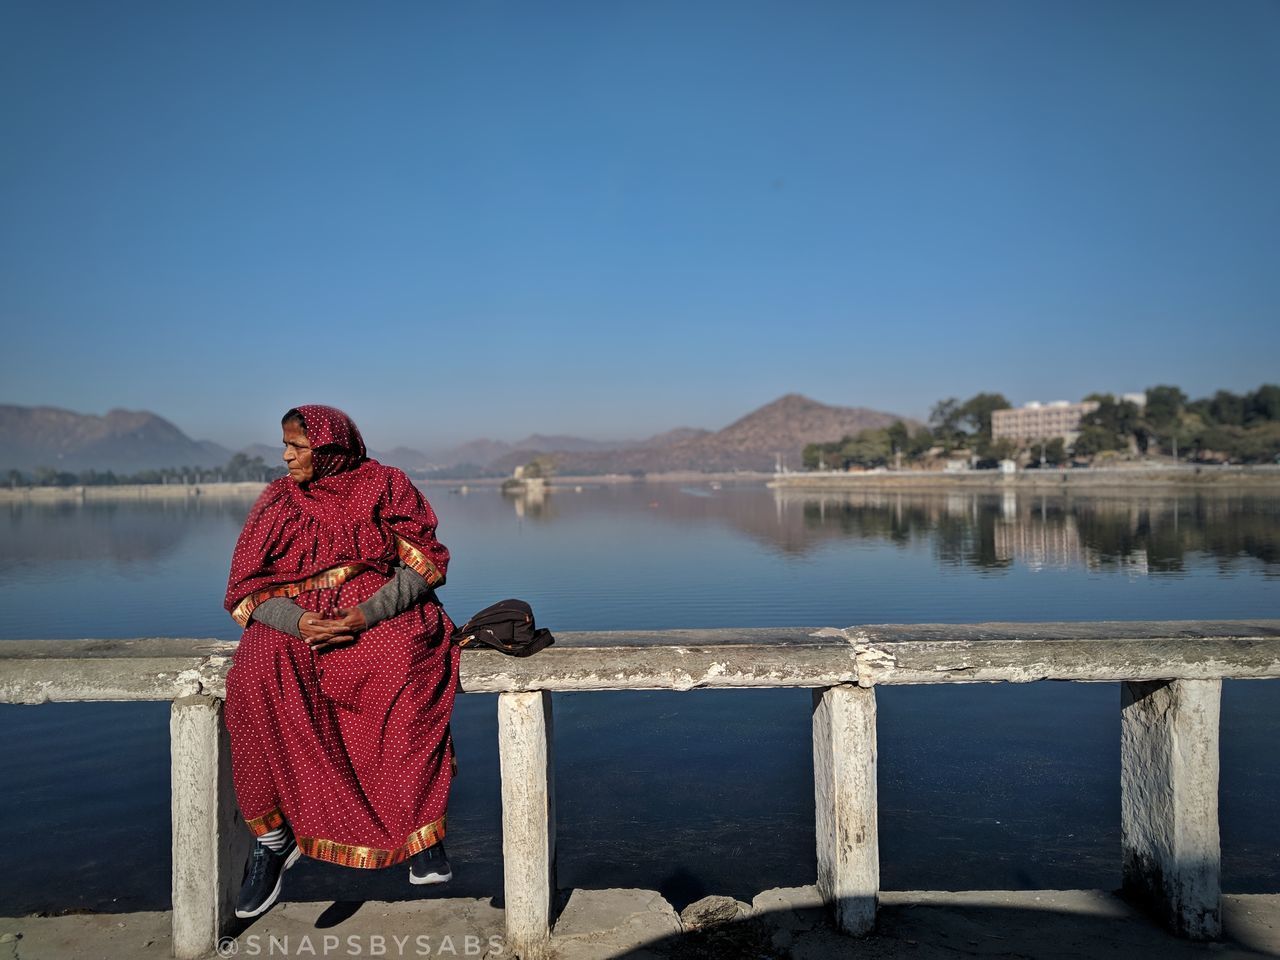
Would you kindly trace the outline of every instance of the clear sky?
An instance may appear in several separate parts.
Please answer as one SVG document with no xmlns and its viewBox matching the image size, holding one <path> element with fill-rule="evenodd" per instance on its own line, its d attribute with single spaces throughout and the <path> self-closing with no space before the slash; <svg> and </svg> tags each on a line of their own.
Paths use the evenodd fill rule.
<svg viewBox="0 0 1280 960">
<path fill-rule="evenodd" d="M 1177 383 L 1194 396 L 1280 380 L 1280 10 L 1275 0 L 922 2 L 247 3 L 5 1 L 0 18 L 0 401 L 100 413 L 112 407 L 154 409 L 194 436 L 234 445 L 276 439 L 279 414 L 297 402 L 329 402 L 349 410 L 374 446 L 433 446 L 483 436 L 513 440 L 533 431 L 627 439 L 683 425 L 717 428 L 786 392 L 924 417 L 936 399 L 994 389 L 1016 403 Z"/>
</svg>

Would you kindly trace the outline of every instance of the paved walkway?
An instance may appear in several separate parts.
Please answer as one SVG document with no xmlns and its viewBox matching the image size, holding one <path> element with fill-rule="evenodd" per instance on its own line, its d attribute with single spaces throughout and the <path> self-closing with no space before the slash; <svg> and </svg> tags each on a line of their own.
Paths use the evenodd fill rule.
<svg viewBox="0 0 1280 960">
<path fill-rule="evenodd" d="M 721 898 L 686 909 L 682 919 L 656 892 L 632 890 L 573 891 L 560 917 L 551 951 L 552 960 L 594 960 L 621 956 L 633 960 L 775 960 L 824 960 L 830 958 L 939 960 L 961 958 L 1152 958 L 1156 959 L 1280 957 L 1280 895 L 1228 896 L 1222 901 L 1227 935 L 1222 943 L 1194 944 L 1172 938 L 1112 894 L 1096 891 L 883 893 L 876 934 L 857 941 L 832 931 L 811 887 L 768 890 L 748 905 Z M 416 902 L 282 903 L 222 945 L 223 957 L 510 957 L 502 938 L 502 911 L 487 900 L 429 899 Z M 0 918 L 0 960 L 128 960 L 170 956 L 168 912 L 142 913 Z M 735 915 L 739 918 L 692 930 L 698 921 Z"/>
</svg>

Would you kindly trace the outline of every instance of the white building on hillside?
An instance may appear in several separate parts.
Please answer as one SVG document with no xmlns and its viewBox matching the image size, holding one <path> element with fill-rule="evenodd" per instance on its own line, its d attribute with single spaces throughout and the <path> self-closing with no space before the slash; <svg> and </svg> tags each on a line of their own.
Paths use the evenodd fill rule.
<svg viewBox="0 0 1280 960">
<path fill-rule="evenodd" d="M 1018 444 L 1042 439 L 1047 440 L 1060 437 L 1069 445 L 1078 438 L 1081 418 L 1099 408 L 1099 404 L 1093 400 L 1074 403 L 1058 401 L 1045 404 L 1033 401 L 1021 407 L 994 411 L 992 415 L 992 440 L 1010 439 Z"/>
<path fill-rule="evenodd" d="M 1099 408 L 1097 401 L 1083 401 L 1075 403 L 1060 400 L 1044 404 L 1033 401 L 1021 407 L 995 411 L 992 415 L 992 440 L 1008 439 L 1019 443 L 1060 438 L 1069 446 L 1078 438 L 1081 418 Z M 1146 401 L 1145 393 L 1127 393 L 1120 396 L 1119 400 L 1129 402 L 1144 408 Z"/>
</svg>

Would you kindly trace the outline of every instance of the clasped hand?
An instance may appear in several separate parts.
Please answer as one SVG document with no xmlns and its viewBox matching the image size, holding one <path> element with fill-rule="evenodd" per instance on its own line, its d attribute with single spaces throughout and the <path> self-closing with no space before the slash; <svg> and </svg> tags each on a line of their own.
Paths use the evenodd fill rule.
<svg viewBox="0 0 1280 960">
<path fill-rule="evenodd" d="M 340 609 L 336 611 L 336 617 L 331 619 L 322 618 L 319 614 L 308 611 L 301 616 L 298 626 L 302 637 L 310 646 L 313 652 L 319 653 L 331 648 L 355 641 L 358 632 L 366 628 L 367 623 L 363 614 L 357 606 L 349 609 Z"/>
</svg>

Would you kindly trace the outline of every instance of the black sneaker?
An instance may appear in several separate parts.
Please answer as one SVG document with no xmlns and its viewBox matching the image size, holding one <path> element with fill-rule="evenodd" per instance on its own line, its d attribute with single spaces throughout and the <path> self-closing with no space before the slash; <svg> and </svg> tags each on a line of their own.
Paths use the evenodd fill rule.
<svg viewBox="0 0 1280 960">
<path fill-rule="evenodd" d="M 256 917 L 267 911 L 277 900 L 281 891 L 283 873 L 297 861 L 301 854 L 295 839 L 291 835 L 283 852 L 277 853 L 261 843 L 255 843 L 253 854 L 246 868 L 246 876 L 236 905 L 235 914 L 238 918 L 247 919 Z"/>
<path fill-rule="evenodd" d="M 452 878 L 452 871 L 446 856 L 442 841 L 415 854 L 410 860 L 410 883 L 416 885 L 445 883 Z"/>
</svg>

